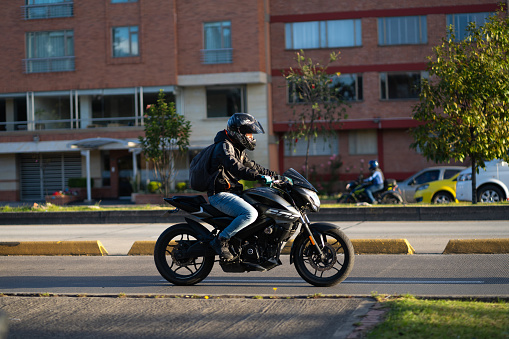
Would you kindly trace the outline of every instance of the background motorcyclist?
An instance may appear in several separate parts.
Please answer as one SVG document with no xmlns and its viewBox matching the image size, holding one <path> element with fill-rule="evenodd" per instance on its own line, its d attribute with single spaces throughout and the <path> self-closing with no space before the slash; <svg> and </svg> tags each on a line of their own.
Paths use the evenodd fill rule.
<svg viewBox="0 0 509 339">
<path fill-rule="evenodd" d="M 372 183 L 364 189 L 371 204 L 376 204 L 376 200 L 374 198 L 373 193 L 382 190 L 384 187 L 384 176 L 380 168 L 377 160 L 370 160 L 368 169 L 372 175 L 364 180 L 365 183 Z"/>
<path fill-rule="evenodd" d="M 252 181 L 259 180 L 262 175 L 277 176 L 276 172 L 267 169 L 249 159 L 246 154 L 245 149 L 252 151 L 256 148 L 256 141 L 252 134 L 264 133 L 263 127 L 252 115 L 245 113 L 236 113 L 229 118 L 226 129 L 218 132 L 214 140 L 216 146 L 211 158 L 211 172 L 215 173 L 218 168 L 217 176 L 212 180 L 207 193 L 210 204 L 222 212 L 235 218 L 210 244 L 219 256 L 230 261 L 234 257 L 229 250 L 228 240 L 242 229 L 254 222 L 259 217 L 256 209 L 239 196 L 243 190 L 243 185 L 238 181 L 242 179 Z"/>
</svg>

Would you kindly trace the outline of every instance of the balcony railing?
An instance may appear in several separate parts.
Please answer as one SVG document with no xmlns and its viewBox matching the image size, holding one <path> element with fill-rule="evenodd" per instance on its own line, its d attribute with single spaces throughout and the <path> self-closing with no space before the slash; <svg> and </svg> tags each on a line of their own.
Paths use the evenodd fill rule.
<svg viewBox="0 0 509 339">
<path fill-rule="evenodd" d="M 27 20 L 34 19 L 46 19 L 50 18 L 73 17 L 73 2 L 66 2 L 62 3 L 43 4 L 22 6 L 23 18 Z"/>
<path fill-rule="evenodd" d="M 38 58 L 23 59 L 23 68 L 25 73 L 37 73 L 52 72 L 75 71 L 75 56 L 68 56 L 66 57 Z"/>
<path fill-rule="evenodd" d="M 204 64 L 216 64 L 233 63 L 233 48 L 224 48 L 222 49 L 205 49 L 201 50 L 201 62 Z"/>
</svg>

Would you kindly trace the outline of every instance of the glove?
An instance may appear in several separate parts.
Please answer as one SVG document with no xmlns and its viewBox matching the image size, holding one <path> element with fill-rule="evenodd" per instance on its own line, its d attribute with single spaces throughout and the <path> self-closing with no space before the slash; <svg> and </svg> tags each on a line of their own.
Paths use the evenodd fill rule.
<svg viewBox="0 0 509 339">
<path fill-rule="evenodd" d="M 261 182 L 265 184 L 270 184 L 273 180 L 273 178 L 269 176 L 265 175 L 259 175 L 256 177 L 257 181 Z"/>
<path fill-rule="evenodd" d="M 284 181 L 290 183 L 292 186 L 293 184 L 293 180 L 290 178 L 285 176 L 284 179 Z"/>
</svg>

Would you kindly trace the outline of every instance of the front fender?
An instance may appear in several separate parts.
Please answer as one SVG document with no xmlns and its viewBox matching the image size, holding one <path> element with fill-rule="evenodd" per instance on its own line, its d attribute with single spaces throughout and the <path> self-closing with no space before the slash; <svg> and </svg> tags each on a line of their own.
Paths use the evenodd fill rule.
<svg viewBox="0 0 509 339">
<path fill-rule="evenodd" d="M 313 223 L 309 225 L 311 232 L 316 233 L 322 233 L 332 229 L 340 229 L 340 227 L 331 223 L 320 222 L 316 223 Z M 308 238 L 306 237 L 310 236 L 303 231 L 301 231 L 299 235 L 294 239 L 291 250 L 290 255 L 290 264 L 293 264 L 295 254 L 297 250 L 297 246 L 294 244 L 297 244 L 301 242 L 303 238 Z"/>
</svg>

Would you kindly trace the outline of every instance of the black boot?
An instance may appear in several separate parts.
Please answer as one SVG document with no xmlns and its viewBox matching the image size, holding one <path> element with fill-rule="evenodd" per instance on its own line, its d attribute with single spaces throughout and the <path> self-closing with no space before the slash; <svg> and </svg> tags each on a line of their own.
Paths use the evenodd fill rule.
<svg viewBox="0 0 509 339">
<path fill-rule="evenodd" d="M 234 258 L 234 257 L 229 250 L 229 248 L 228 239 L 219 236 L 215 238 L 210 242 L 210 245 L 215 251 L 221 257 L 227 260 L 230 260 Z"/>
</svg>

